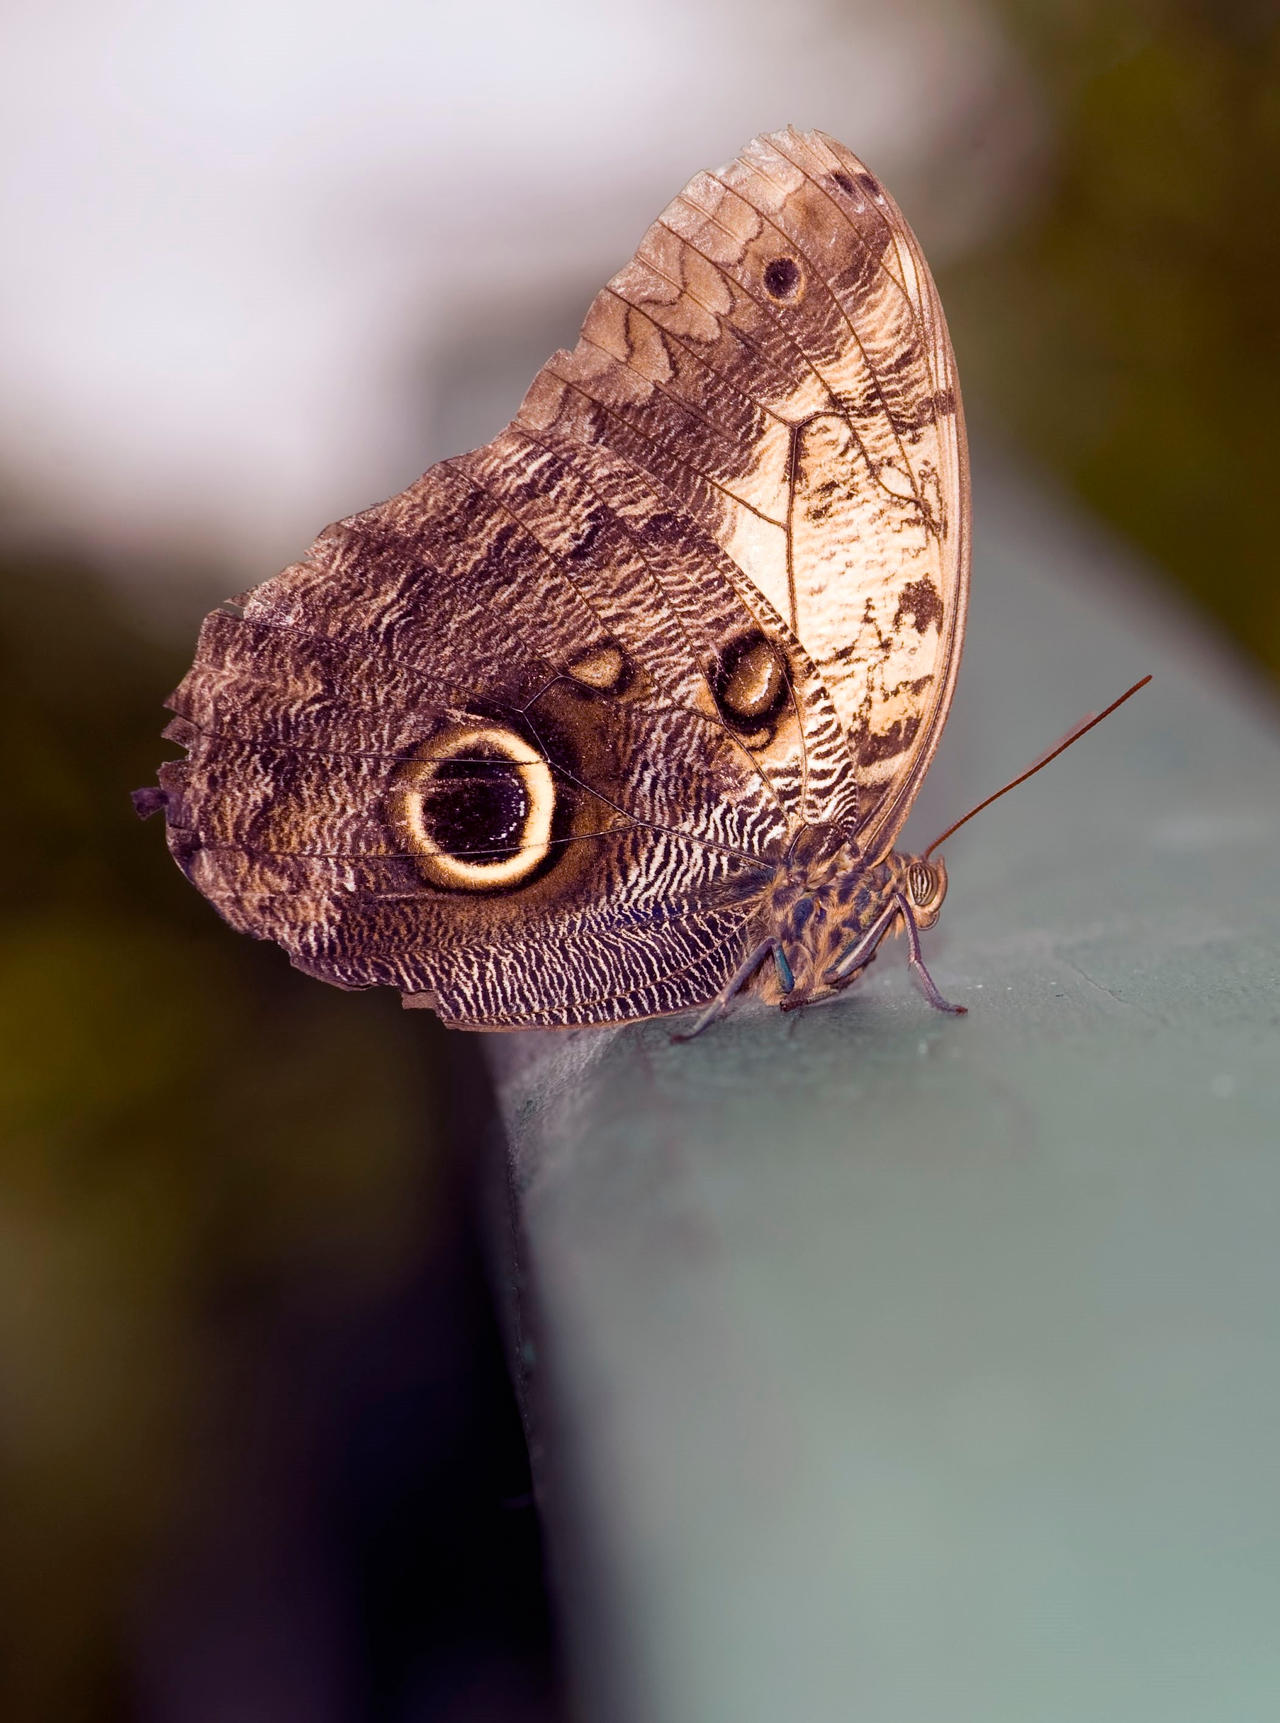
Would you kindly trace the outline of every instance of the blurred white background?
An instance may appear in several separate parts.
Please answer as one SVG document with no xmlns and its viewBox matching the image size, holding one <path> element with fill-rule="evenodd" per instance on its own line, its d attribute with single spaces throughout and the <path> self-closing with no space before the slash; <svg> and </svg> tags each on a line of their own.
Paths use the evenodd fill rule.
<svg viewBox="0 0 1280 1723">
<path fill-rule="evenodd" d="M 652 0 L 643 8 L 568 0 L 532 7 L 504 0 L 464 7 L 391 0 L 243 0 L 165 5 L 153 0 L 26 0 L 7 9 L 0 76 L 7 262 L 0 281 L 0 490 L 7 531 L 88 550 L 123 580 L 264 579 L 299 552 L 322 524 L 398 490 L 433 459 L 491 436 L 511 414 L 535 368 L 555 344 L 571 342 L 590 294 L 631 252 L 645 226 L 696 170 L 729 159 L 750 135 L 789 123 L 835 132 L 889 181 L 937 261 L 970 246 L 1018 209 L 1042 155 L 1035 96 L 1006 39 L 979 0 L 694 0 Z"/>
</svg>

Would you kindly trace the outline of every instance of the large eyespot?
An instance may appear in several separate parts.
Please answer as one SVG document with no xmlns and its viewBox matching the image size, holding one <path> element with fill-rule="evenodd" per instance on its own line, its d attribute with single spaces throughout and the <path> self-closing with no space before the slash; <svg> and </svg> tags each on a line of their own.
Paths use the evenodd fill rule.
<svg viewBox="0 0 1280 1723">
<path fill-rule="evenodd" d="M 429 882 L 446 889 L 481 892 L 513 887 L 529 879 L 550 855 L 556 792 L 551 769 L 541 754 L 522 736 L 499 722 L 455 725 L 432 739 L 398 772 L 388 809 L 392 827 Z"/>
<path fill-rule="evenodd" d="M 735 729 L 750 733 L 761 732 L 769 728 L 786 703 L 788 696 L 788 682 L 781 652 L 762 634 L 754 631 L 734 639 L 724 650 L 712 689 L 722 715 Z"/>
</svg>

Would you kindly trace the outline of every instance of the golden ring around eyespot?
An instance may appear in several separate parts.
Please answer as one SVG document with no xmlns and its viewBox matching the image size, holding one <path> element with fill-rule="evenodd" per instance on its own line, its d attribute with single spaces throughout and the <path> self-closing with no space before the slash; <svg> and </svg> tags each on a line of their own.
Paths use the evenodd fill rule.
<svg viewBox="0 0 1280 1723">
<path fill-rule="evenodd" d="M 517 884 L 535 872 L 549 854 L 556 800 L 554 780 L 546 760 L 519 734 L 498 725 L 455 726 L 432 739 L 401 769 L 390 803 L 391 818 L 425 875 L 436 884 L 452 889 L 487 891 Z M 482 758 L 485 752 L 498 754 L 514 764 L 528 803 L 516 853 L 491 860 L 472 860 L 449 853 L 436 841 L 425 816 L 424 800 L 441 766 L 473 753 Z"/>
</svg>

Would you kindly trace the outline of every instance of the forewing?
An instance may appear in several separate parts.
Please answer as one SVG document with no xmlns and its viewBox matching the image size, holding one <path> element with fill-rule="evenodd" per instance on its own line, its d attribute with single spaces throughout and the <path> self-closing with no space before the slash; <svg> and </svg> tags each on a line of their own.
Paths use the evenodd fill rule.
<svg viewBox="0 0 1280 1723">
<path fill-rule="evenodd" d="M 855 156 L 822 134 L 790 131 L 755 140 L 727 169 L 695 178 L 646 234 L 633 261 L 594 300 L 575 351 L 556 355 L 531 388 L 518 420 L 536 435 L 561 434 L 609 451 L 678 502 L 725 554 L 731 580 L 760 594 L 817 672 L 828 701 L 814 700 L 814 712 L 836 712 L 839 737 L 815 724 L 805 739 L 813 791 L 805 808 L 810 821 L 855 816 L 864 848 L 877 855 L 890 846 L 932 754 L 951 698 L 963 632 L 968 576 L 968 487 L 963 422 L 951 348 L 932 278 L 902 213 Z"/>
</svg>

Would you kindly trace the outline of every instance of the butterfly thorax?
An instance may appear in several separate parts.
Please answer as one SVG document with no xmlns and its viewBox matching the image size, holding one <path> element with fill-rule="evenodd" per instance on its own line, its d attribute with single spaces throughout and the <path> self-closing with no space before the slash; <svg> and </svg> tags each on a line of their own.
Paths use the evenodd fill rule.
<svg viewBox="0 0 1280 1723">
<path fill-rule="evenodd" d="M 948 886 L 944 864 L 896 851 L 876 863 L 868 860 L 852 837 L 838 828 L 806 827 L 791 845 L 769 889 L 764 906 L 765 931 L 779 942 L 781 961 L 761 967 L 756 987 L 769 1001 L 791 1007 L 849 986 L 873 959 L 882 939 L 902 930 L 904 903 L 920 929 L 934 925 Z"/>
</svg>

